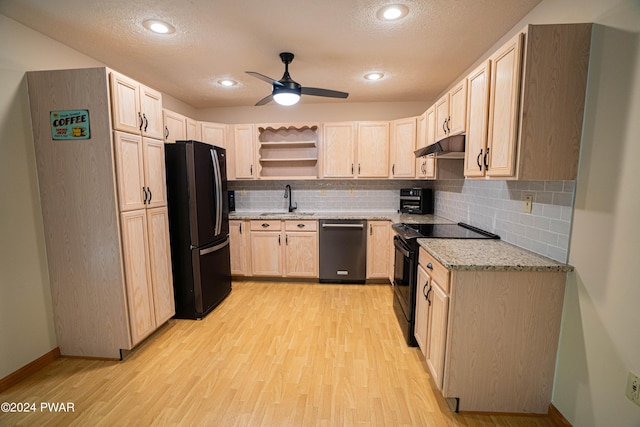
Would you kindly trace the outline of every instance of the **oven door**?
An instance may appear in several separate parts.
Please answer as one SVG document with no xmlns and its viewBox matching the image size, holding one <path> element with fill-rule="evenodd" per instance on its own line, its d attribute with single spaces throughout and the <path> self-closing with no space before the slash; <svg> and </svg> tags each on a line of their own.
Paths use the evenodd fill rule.
<svg viewBox="0 0 640 427">
<path fill-rule="evenodd" d="M 413 306 L 412 302 L 415 285 L 416 263 L 417 259 L 416 252 L 410 248 L 403 239 L 396 235 L 394 238 L 394 247 L 395 251 L 394 262 L 394 288 L 405 315 L 408 321 L 412 321 Z"/>
</svg>

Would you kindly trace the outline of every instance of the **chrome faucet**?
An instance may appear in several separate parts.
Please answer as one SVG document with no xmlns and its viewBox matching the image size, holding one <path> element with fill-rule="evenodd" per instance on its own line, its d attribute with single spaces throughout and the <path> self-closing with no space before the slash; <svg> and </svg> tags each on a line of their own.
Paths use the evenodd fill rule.
<svg viewBox="0 0 640 427">
<path fill-rule="evenodd" d="M 296 202 L 294 207 L 292 204 L 292 192 L 291 187 L 288 183 L 285 187 L 285 191 L 284 196 L 285 200 L 287 197 L 289 200 L 288 212 L 293 212 L 296 208 L 297 210 L 297 204 Z"/>
</svg>

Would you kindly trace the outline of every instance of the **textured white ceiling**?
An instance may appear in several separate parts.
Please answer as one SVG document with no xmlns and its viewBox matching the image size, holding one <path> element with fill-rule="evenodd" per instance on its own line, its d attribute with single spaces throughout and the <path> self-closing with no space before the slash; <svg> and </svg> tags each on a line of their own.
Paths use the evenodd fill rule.
<svg viewBox="0 0 640 427">
<path fill-rule="evenodd" d="M 268 84 L 248 75 L 243 71 L 255 71 L 279 80 L 285 68 L 278 55 L 282 51 L 292 51 L 296 56 L 290 67 L 291 77 L 302 85 L 350 92 L 349 99 L 343 100 L 305 96 L 303 102 L 360 102 L 431 101 L 541 0 L 169 0 L 0 0 L 0 13 L 90 56 L 125 74 L 197 108 L 239 106 L 250 106 L 271 92 Z M 399 22 L 382 22 L 376 18 L 377 9 L 392 2 L 408 5 L 409 15 Z M 168 36 L 155 35 L 142 28 L 142 22 L 148 19 L 161 19 L 175 26 L 177 32 Z M 368 71 L 384 71 L 385 79 L 375 82 L 364 81 L 363 76 Z M 240 83 L 229 90 L 216 84 L 220 78 L 232 78 Z"/>
</svg>

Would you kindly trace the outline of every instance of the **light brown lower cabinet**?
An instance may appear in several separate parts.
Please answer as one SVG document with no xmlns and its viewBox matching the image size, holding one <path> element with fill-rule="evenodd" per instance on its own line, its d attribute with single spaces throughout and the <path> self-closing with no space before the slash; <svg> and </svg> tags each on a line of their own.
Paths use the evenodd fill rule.
<svg viewBox="0 0 640 427">
<path fill-rule="evenodd" d="M 462 411 L 529 413 L 543 414 L 547 413 L 551 397 L 566 276 L 566 272 L 534 271 L 450 271 L 420 247 L 416 309 L 415 337 L 425 357 L 428 369 L 436 385 L 452 408 Z"/>
<path fill-rule="evenodd" d="M 285 276 L 289 277 L 312 278 L 317 278 L 319 275 L 317 221 L 284 221 L 285 233 Z"/>
<path fill-rule="evenodd" d="M 389 243 L 391 232 L 390 221 L 380 220 L 367 221 L 367 254 L 366 279 L 387 279 L 389 276 L 389 267 L 390 257 L 389 252 L 391 247 Z"/>
<path fill-rule="evenodd" d="M 230 251 L 231 271 L 232 276 L 251 276 L 250 239 L 249 241 L 250 231 L 250 225 L 249 221 L 239 220 L 229 220 Z"/>
<path fill-rule="evenodd" d="M 251 232 L 250 236 L 251 250 L 251 255 L 252 275 L 260 277 L 282 277 L 284 272 L 283 263 L 283 239 L 281 227 L 281 221 L 265 221 L 253 220 L 250 222 Z"/>
<path fill-rule="evenodd" d="M 318 246 L 317 221 L 303 221 L 289 220 L 285 221 L 273 220 L 264 221 L 258 220 L 250 220 L 251 270 L 252 276 L 265 277 L 285 277 L 318 278 Z"/>
<path fill-rule="evenodd" d="M 170 258 L 170 247 L 168 231 L 168 215 L 166 207 L 124 212 L 121 215 L 122 242 L 125 276 L 125 284 L 128 304 L 132 344 L 136 345 L 163 323 L 173 316 L 175 308 L 174 303 L 172 274 Z"/>
</svg>

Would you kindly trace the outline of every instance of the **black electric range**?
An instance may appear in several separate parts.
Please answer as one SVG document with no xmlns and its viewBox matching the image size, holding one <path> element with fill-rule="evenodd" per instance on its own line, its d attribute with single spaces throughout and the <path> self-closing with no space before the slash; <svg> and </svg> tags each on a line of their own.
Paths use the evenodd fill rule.
<svg viewBox="0 0 640 427">
<path fill-rule="evenodd" d="M 450 224 L 420 224 L 398 223 L 391 226 L 395 233 L 394 240 L 395 255 L 394 260 L 394 296 L 393 307 L 406 340 L 408 346 L 418 346 L 414 336 L 418 257 L 419 246 L 416 239 L 423 238 L 471 239 L 499 239 L 499 236 L 464 223 Z"/>
<path fill-rule="evenodd" d="M 499 239 L 499 236 L 494 234 L 467 224 L 460 222 L 456 224 L 415 224 L 403 223 L 393 224 L 392 227 L 396 234 L 406 241 L 408 241 L 419 238 L 438 238 L 461 239 Z"/>
</svg>

